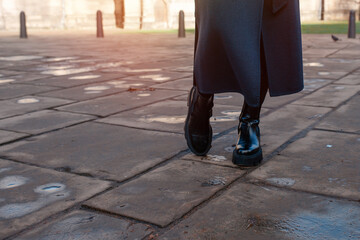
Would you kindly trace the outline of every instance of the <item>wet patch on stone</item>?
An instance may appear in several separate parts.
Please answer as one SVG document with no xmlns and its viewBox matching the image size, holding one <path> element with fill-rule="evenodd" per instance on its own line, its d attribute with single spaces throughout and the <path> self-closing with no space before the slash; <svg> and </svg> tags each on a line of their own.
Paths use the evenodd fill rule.
<svg viewBox="0 0 360 240">
<path fill-rule="evenodd" d="M 108 239 L 106 240 L 115 239 L 143 239 L 154 231 L 150 226 L 108 216 L 84 211 L 75 211 L 60 218 L 25 234 L 20 237 L 21 239 L 28 240 L 32 239 L 43 240 L 74 239 Z"/>
<path fill-rule="evenodd" d="M 18 187 L 23 185 L 30 180 L 28 178 L 21 176 L 8 176 L 1 179 L 0 180 L 0 189 L 6 189 Z M 0 173 L 5 172 L 11 170 L 11 168 L 2 168 L 4 169 L 0 169 Z M 1 171 L 2 170 L 4 171 Z"/>
<path fill-rule="evenodd" d="M 12 56 L 4 57 L 0 57 L 0 61 L 26 61 L 40 59 L 44 58 L 40 56 L 22 55 L 24 56 L 18 55 L 20 56 Z"/>
<path fill-rule="evenodd" d="M 271 187 L 265 188 L 249 184 L 237 184 L 220 196 L 187 218 L 163 235 L 158 238 L 163 240 L 176 239 L 238 239 L 240 235 L 244 239 L 355 239 L 360 238 L 360 225 L 356 218 L 360 213 L 360 207 L 355 203 L 317 196 L 309 194 L 284 191 Z"/>
<path fill-rule="evenodd" d="M 19 99 L 17 102 L 17 103 L 22 104 L 29 104 L 38 103 L 39 101 L 39 99 L 33 98 L 21 98 L 23 99 Z"/>
<path fill-rule="evenodd" d="M 62 211 L 106 189 L 110 184 L 106 182 L 54 171 L 25 165 L 4 160 L 0 160 L 0 169 L 9 169 L 0 173 L 0 190 L 2 193 L 2 201 L 0 201 L 0 226 L 2 237 L 6 237 L 39 222 L 52 215 Z"/>
</svg>

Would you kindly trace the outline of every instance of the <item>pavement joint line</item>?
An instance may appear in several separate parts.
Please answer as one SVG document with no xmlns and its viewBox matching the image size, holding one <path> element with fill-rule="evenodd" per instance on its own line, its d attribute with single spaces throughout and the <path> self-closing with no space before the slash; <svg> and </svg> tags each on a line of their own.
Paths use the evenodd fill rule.
<svg viewBox="0 0 360 240">
<path fill-rule="evenodd" d="M 11 131 L 4 129 L 4 131 L 6 131 L 13 132 L 23 134 L 27 134 L 27 136 L 22 137 L 15 140 L 13 140 L 3 143 L 0 144 L 0 147 L 13 143 L 17 141 L 20 141 L 28 139 L 33 137 L 37 137 L 42 135 L 47 134 L 54 132 L 60 131 L 61 130 L 79 125 L 96 120 L 97 119 L 90 119 L 88 120 L 83 120 L 80 122 L 75 123 L 73 124 L 58 128 L 47 131 L 42 132 L 37 134 L 31 134 L 23 132 L 17 132 L 10 130 Z"/>
<path fill-rule="evenodd" d="M 314 130 L 328 132 L 339 133 L 343 134 L 356 135 L 360 135 L 360 132 L 351 132 L 347 131 L 335 130 L 323 128 L 319 128 L 315 127 Z"/>
<path fill-rule="evenodd" d="M 335 195 L 320 193 L 314 191 L 302 190 L 296 189 L 286 186 L 279 186 L 275 184 L 272 184 L 257 178 L 249 179 L 246 175 L 244 178 L 245 183 L 250 184 L 261 187 L 271 187 L 285 191 L 299 193 L 304 193 L 317 196 L 328 198 L 345 201 L 348 201 L 360 204 L 360 199 L 356 200 L 345 197 L 343 197 Z"/>
<path fill-rule="evenodd" d="M 186 213 L 163 228 L 160 228 L 159 233 L 158 231 L 159 236 L 166 233 L 169 230 L 173 227 L 177 225 L 185 219 L 186 219 L 199 210 L 205 207 L 212 201 L 216 199 L 222 195 L 223 193 L 227 191 L 235 185 L 244 180 L 241 179 L 243 179 L 246 174 L 247 173 L 245 173 L 236 178 L 227 185 L 217 191 L 206 199 L 195 206 L 190 210 Z"/>
<path fill-rule="evenodd" d="M 135 110 L 139 108 L 144 107 L 161 102 L 165 101 L 170 100 L 173 98 L 175 98 L 183 95 L 183 93 L 179 94 L 180 95 L 177 95 L 170 97 L 162 99 L 148 103 L 145 104 L 140 106 L 137 106 L 123 110 L 109 114 L 101 116 L 99 116 L 100 119 L 109 117 L 110 116 L 119 114 L 125 112 Z M 85 101 L 76 102 L 78 103 L 85 102 L 89 100 L 85 100 Z M 80 113 L 78 112 L 71 112 L 74 113 Z M 162 91 L 164 90 L 159 90 Z M 98 115 L 93 115 L 96 116 Z M 91 100 L 93 100 L 92 98 Z M 68 105 L 70 105 L 69 103 Z"/>
<path fill-rule="evenodd" d="M 86 211 L 95 213 L 108 216 L 119 219 L 121 219 L 125 220 L 129 222 L 144 224 L 145 225 L 154 228 L 154 230 L 158 230 L 162 228 L 161 227 L 152 223 L 147 222 L 140 219 L 130 217 L 113 212 L 101 209 L 100 209 L 86 205 L 81 205 L 80 210 L 84 210 Z"/>
<path fill-rule="evenodd" d="M 123 127 L 131 129 L 133 129 L 147 131 L 157 132 L 166 133 L 179 135 L 183 135 L 183 133 L 176 132 L 164 130 L 156 129 L 146 128 L 130 126 L 125 125 L 121 124 L 117 124 L 104 122 L 98 122 L 94 120 L 93 121 L 98 124 L 102 124 L 114 126 Z M 95 119 L 98 120 L 100 119 Z"/>
<path fill-rule="evenodd" d="M 345 46 L 342 48 L 338 49 L 335 51 L 325 56 L 324 58 L 329 58 L 333 55 L 339 52 L 340 51 L 345 49 L 352 45 L 351 43 L 347 43 L 346 46 Z"/>
</svg>

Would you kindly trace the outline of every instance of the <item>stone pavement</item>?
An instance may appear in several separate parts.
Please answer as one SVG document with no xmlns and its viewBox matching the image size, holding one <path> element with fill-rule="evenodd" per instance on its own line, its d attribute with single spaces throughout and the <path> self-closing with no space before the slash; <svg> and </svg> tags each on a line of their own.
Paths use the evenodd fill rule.
<svg viewBox="0 0 360 240">
<path fill-rule="evenodd" d="M 231 164 L 231 156 L 236 138 L 236 126 L 242 103 L 240 94 L 217 94 L 212 123 L 215 133 L 212 151 L 205 157 L 196 157 L 188 151 L 183 135 L 183 125 L 186 115 L 186 97 L 192 83 L 193 34 L 182 40 L 169 33 L 133 33 L 107 32 L 105 39 L 96 39 L 92 32 L 45 31 L 32 33 L 27 40 L 19 40 L 16 33 L 0 32 L 0 239 L 243 239 L 360 239 L 360 39 L 350 40 L 341 35 L 342 41 L 333 42 L 329 35 L 304 35 L 305 90 L 299 94 L 267 99 L 263 109 L 261 121 L 262 141 L 265 157 L 263 164 L 255 168 L 239 168 Z"/>
</svg>

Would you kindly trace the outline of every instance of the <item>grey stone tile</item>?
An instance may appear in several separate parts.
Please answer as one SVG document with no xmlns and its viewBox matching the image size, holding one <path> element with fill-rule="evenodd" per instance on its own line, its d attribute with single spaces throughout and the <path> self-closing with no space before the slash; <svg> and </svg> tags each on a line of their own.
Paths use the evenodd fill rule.
<svg viewBox="0 0 360 240">
<path fill-rule="evenodd" d="M 5 77 L 17 75 L 23 74 L 27 74 L 25 72 L 17 71 L 11 71 L 3 69 L 0 69 L 0 77 Z"/>
<path fill-rule="evenodd" d="M 293 104 L 302 105 L 316 106 L 331 107 L 335 107 L 339 105 L 353 96 L 359 91 L 360 91 L 360 86 L 338 85 L 333 84 L 328 86 L 327 86 L 297 101 L 293 102 Z"/>
<path fill-rule="evenodd" d="M 28 113 L 34 111 L 55 107 L 67 104 L 73 102 L 69 100 L 58 99 L 54 98 L 40 97 L 28 96 L 24 96 L 24 97 L 8 100 L 4 100 L 0 101 L 1 110 L 0 113 L 0 118 L 12 117 L 13 116 Z"/>
<path fill-rule="evenodd" d="M 34 73 L 22 73 L 20 74 L 14 75 L 6 77 L 6 79 L 8 79 L 12 80 L 12 83 L 27 83 L 32 81 L 41 79 L 45 78 L 49 77 L 48 76 L 40 74 Z M 4 78 L 3 76 L 2 78 Z"/>
<path fill-rule="evenodd" d="M 159 71 L 151 71 L 151 69 L 128 69 L 130 70 L 125 70 L 126 73 L 135 74 L 133 75 L 122 79 L 125 79 L 123 80 L 136 81 L 148 81 L 154 83 L 160 83 L 175 80 L 184 78 L 188 78 L 192 76 L 192 73 L 180 72 L 167 72 L 160 69 Z"/>
<path fill-rule="evenodd" d="M 290 104 L 276 111 L 275 111 L 261 119 L 260 120 L 261 142 L 263 147 L 263 151 L 267 154 L 271 153 L 294 136 L 304 129 L 315 123 L 318 119 L 331 110 L 330 108 L 316 107 L 305 106 L 301 106 Z"/>
<path fill-rule="evenodd" d="M 110 96 L 99 98 L 96 99 L 73 104 L 63 107 L 59 108 L 59 110 L 89 114 L 101 116 L 106 116 L 130 109 L 148 104 L 180 95 L 184 92 L 177 91 L 165 90 L 156 90 L 148 89 L 150 90 L 138 91 L 129 91 Z"/>
<path fill-rule="evenodd" d="M 311 69 L 309 70 L 305 70 L 304 76 L 309 79 L 316 79 L 318 78 L 332 80 L 337 80 L 343 77 L 349 73 L 341 69 L 337 70 L 338 69 L 328 70 L 324 70 L 326 69 L 319 70 Z"/>
<path fill-rule="evenodd" d="M 212 142 L 212 147 L 209 152 L 206 156 L 196 156 L 196 155 L 192 153 L 187 154 L 182 158 L 185 159 L 209 163 L 217 165 L 232 167 L 238 167 L 232 163 L 232 158 L 233 152 L 238 136 L 237 131 L 233 131 L 219 138 Z"/>
<path fill-rule="evenodd" d="M 268 108 L 278 108 L 284 105 L 288 104 L 293 101 L 297 99 L 302 97 L 304 92 L 300 92 L 302 93 L 298 93 L 289 95 L 273 97 L 270 97 L 268 93 L 263 104 L 263 107 Z"/>
<path fill-rule="evenodd" d="M 306 93 L 304 94 L 311 93 L 316 90 L 326 85 L 331 83 L 332 82 L 331 80 L 321 79 L 304 79 L 304 90 L 300 93 Z M 289 95 L 291 96 L 295 96 L 300 94 L 292 94 L 294 95 Z"/>
<path fill-rule="evenodd" d="M 342 106 L 334 112 L 321 121 L 315 128 L 324 129 L 339 131 L 351 132 L 356 133 L 360 133 L 360 95 L 358 95 L 353 99 L 346 104 Z"/>
<path fill-rule="evenodd" d="M 165 226 L 179 218 L 196 206 L 211 196 L 217 191 L 223 188 L 235 179 L 241 176 L 244 172 L 238 169 L 228 168 L 212 165 L 208 165 L 196 162 L 177 160 L 153 171 L 98 197 L 87 202 L 86 205 L 103 210 L 153 223 L 160 226 Z"/>
<path fill-rule="evenodd" d="M 122 73 L 114 74 L 106 74 L 98 72 L 87 72 L 85 73 L 73 75 L 69 75 L 54 77 L 50 77 L 43 79 L 29 82 L 29 84 L 41 86 L 43 85 L 48 86 L 66 87 L 64 88 L 72 87 L 87 84 L 112 80 L 119 80 L 126 75 L 120 74 Z"/>
<path fill-rule="evenodd" d="M 74 172 L 97 176 L 108 179 L 112 179 L 122 181 L 142 172 L 173 156 L 182 150 L 186 149 L 185 142 L 182 135 L 176 134 L 139 130 L 97 123 L 85 123 L 76 126 L 30 138 L 25 141 L 19 141 L 0 148 L 1 154 L 12 159 L 58 169 L 65 169 Z"/>
<path fill-rule="evenodd" d="M 77 100 L 87 100 L 100 97 L 125 91 L 131 87 L 136 88 L 146 88 L 146 84 L 144 82 L 123 80 L 115 80 L 113 81 L 103 82 L 85 85 L 70 88 L 59 90 L 49 92 L 42 94 L 38 94 L 42 96 L 60 98 L 64 99 Z"/>
<path fill-rule="evenodd" d="M 0 189 L 1 193 L 0 200 L 0 236 L 4 238 L 28 227 L 33 224 L 37 223 L 54 214 L 62 211 L 82 201 L 86 200 L 97 193 L 101 192 L 110 186 L 108 182 L 96 180 L 84 177 L 28 166 L 4 160 L 0 160 Z"/>
<path fill-rule="evenodd" d="M 358 74 L 353 74 L 349 75 L 335 82 L 337 84 L 344 84 L 355 85 L 359 85 L 360 83 L 360 75 Z"/>
<path fill-rule="evenodd" d="M 142 239 L 153 232 L 150 226 L 144 225 L 145 224 L 134 223 L 121 219 L 84 211 L 74 211 L 67 215 L 45 225 L 44 225 L 16 238 L 16 239 L 31 240 L 48 240 L 71 239 L 100 239 L 104 240 L 123 239 L 141 240 Z"/>
<path fill-rule="evenodd" d="M 303 53 L 304 57 L 309 58 L 323 58 L 338 51 L 338 49 L 336 48 L 321 48 L 315 47 L 317 48 L 311 48 L 303 50 Z"/>
<path fill-rule="evenodd" d="M 62 112 L 50 110 L 42 110 L 44 111 L 39 111 L 1 120 L 0 121 L 0 129 L 21 132 L 31 134 L 37 134 L 53 130 L 62 128 L 78 123 L 84 122 L 89 120 L 96 119 L 92 116 L 70 113 Z"/>
<path fill-rule="evenodd" d="M 289 145 L 281 154 L 268 162 L 250 174 L 251 178 L 262 180 L 274 185 L 285 186 L 295 189 L 358 200 L 360 199 L 360 176 L 358 172 L 360 165 L 359 161 L 360 151 L 360 137 L 357 135 L 338 133 L 321 131 L 311 131 L 303 138 Z"/>
<path fill-rule="evenodd" d="M 0 144 L 6 143 L 7 142 L 16 140 L 20 138 L 26 137 L 28 135 L 26 134 L 20 133 L 8 131 L 0 130 Z"/>
<path fill-rule="evenodd" d="M 10 99 L 13 98 L 40 93 L 58 89 L 59 88 L 53 87 L 35 86 L 27 85 L 11 84 L 8 84 L 4 85 L 0 85 L 0 100 Z"/>
<path fill-rule="evenodd" d="M 239 239 L 239 235 L 243 239 L 297 239 L 295 240 L 312 239 L 358 239 L 360 236 L 360 224 L 357 220 L 360 213 L 360 208 L 358 204 L 346 201 L 337 200 L 308 194 L 285 191 L 277 188 L 256 186 L 248 184 L 238 184 L 219 197 L 213 200 L 206 206 L 185 219 L 179 224 L 159 238 L 164 240 L 175 239 Z"/>
<path fill-rule="evenodd" d="M 151 87 L 163 89 L 171 89 L 180 90 L 189 91 L 193 85 L 193 79 L 191 78 L 185 78 L 183 79 L 177 80 L 164 83 L 161 84 L 151 85 Z"/>
<path fill-rule="evenodd" d="M 130 111 L 128 111 L 102 119 L 98 120 L 100 122 L 146 129 L 161 130 L 179 133 L 183 133 L 184 124 L 187 114 L 187 102 L 167 100 L 153 104 Z M 211 118 L 211 122 L 214 134 L 216 134 L 233 127 L 237 125 L 238 119 L 240 112 L 239 107 L 216 105 L 213 110 L 213 117 Z"/>
<path fill-rule="evenodd" d="M 237 93 L 224 93 L 220 94 L 215 94 L 214 97 L 214 101 L 215 107 L 218 105 L 227 105 L 239 107 L 241 110 L 241 108 L 243 104 L 243 97 L 241 94 Z M 175 98 L 174 99 L 174 100 L 185 101 L 187 101 L 188 97 L 188 93 Z M 188 90 L 189 93 L 190 89 L 190 87 Z"/>
</svg>

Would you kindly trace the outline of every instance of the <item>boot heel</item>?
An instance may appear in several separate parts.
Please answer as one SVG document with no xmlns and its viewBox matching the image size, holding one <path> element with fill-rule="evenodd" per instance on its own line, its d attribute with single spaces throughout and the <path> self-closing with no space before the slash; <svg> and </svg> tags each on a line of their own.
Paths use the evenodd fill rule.
<svg viewBox="0 0 360 240">
<path fill-rule="evenodd" d="M 233 152 L 232 162 L 236 165 L 241 166 L 246 166 L 250 167 L 259 165 L 263 159 L 262 149 L 260 148 L 256 153 L 249 155 L 243 155 L 238 153 L 236 149 Z"/>
</svg>

